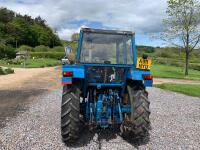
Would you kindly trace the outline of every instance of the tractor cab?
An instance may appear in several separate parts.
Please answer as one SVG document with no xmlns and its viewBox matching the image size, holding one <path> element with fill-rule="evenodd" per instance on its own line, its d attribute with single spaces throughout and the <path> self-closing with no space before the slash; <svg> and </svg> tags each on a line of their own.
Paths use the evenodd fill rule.
<svg viewBox="0 0 200 150">
<path fill-rule="evenodd" d="M 132 43 L 134 34 L 132 32 L 128 32 L 126 31 L 120 32 L 109 30 L 104 30 L 90 29 L 84 28 L 86 29 L 82 29 L 80 41 L 80 45 L 79 50 L 77 56 L 77 61 L 84 64 L 88 63 L 97 64 L 126 64 L 133 65 L 133 45 Z"/>
</svg>

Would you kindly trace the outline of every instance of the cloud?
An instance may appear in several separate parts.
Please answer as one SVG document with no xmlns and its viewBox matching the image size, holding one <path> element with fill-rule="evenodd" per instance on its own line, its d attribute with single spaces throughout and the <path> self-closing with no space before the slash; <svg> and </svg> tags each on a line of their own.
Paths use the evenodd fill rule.
<svg viewBox="0 0 200 150">
<path fill-rule="evenodd" d="M 166 0 L 127 0 L 125 1 L 117 0 L 82 0 L 28 0 L 0 0 L 0 6 L 6 7 L 22 14 L 26 14 L 30 15 L 34 17 L 40 16 L 45 19 L 50 26 L 57 29 L 58 33 L 61 38 L 68 39 L 70 38 L 72 33 L 77 31 L 80 27 L 80 26 L 85 25 L 90 27 L 101 28 L 105 28 L 133 30 L 138 33 L 143 34 L 154 33 L 162 31 L 162 20 L 165 15 L 166 6 Z"/>
<path fill-rule="evenodd" d="M 61 28 L 61 29 L 57 31 L 59 36 L 60 36 L 61 39 L 71 39 L 71 35 L 74 33 L 79 33 L 80 29 L 80 28 L 84 27 L 88 27 L 86 26 L 81 26 L 81 27 L 74 29 L 75 28 L 70 29 L 66 28 Z"/>
</svg>

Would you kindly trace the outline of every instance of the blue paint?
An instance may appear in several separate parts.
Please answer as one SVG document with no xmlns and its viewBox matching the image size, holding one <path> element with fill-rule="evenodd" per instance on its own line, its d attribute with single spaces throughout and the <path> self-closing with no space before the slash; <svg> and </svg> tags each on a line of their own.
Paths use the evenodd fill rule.
<svg viewBox="0 0 200 150">
<path fill-rule="evenodd" d="M 144 85 L 147 87 L 152 87 L 153 85 L 153 80 L 144 80 Z"/>
<path fill-rule="evenodd" d="M 80 37 L 78 43 L 77 53 L 77 57 L 76 61 L 79 62 L 80 61 L 80 57 L 81 51 L 83 40 L 83 33 L 81 30 L 79 35 Z"/>
<path fill-rule="evenodd" d="M 121 105 L 121 109 L 122 113 L 126 113 L 131 112 L 131 106 L 129 105 Z"/>
<path fill-rule="evenodd" d="M 137 57 L 136 47 L 135 40 L 135 33 L 132 38 L 132 48 L 133 52 L 132 55 L 133 53 L 133 58 L 134 66 L 136 69 Z"/>
<path fill-rule="evenodd" d="M 133 69 L 134 68 L 130 69 L 128 73 L 127 78 L 134 80 L 144 80 L 143 77 L 143 75 L 149 75 L 152 73 L 148 70 L 145 70 Z"/>
<path fill-rule="evenodd" d="M 123 84 L 113 83 L 114 84 L 110 83 L 90 83 L 87 85 L 91 86 L 95 86 L 99 88 L 104 87 L 119 87 L 123 86 Z"/>
<path fill-rule="evenodd" d="M 63 77 L 62 80 L 62 82 L 70 82 L 68 83 L 72 82 L 72 78 L 70 77 Z"/>
<path fill-rule="evenodd" d="M 107 128 L 110 125 L 112 117 L 113 118 L 115 118 L 115 122 L 119 124 L 123 122 L 122 109 L 125 112 L 130 113 L 130 109 L 122 108 L 120 104 L 120 97 L 117 96 L 118 91 L 110 90 L 110 92 L 106 94 L 99 94 L 99 95 L 97 99 L 96 106 L 96 110 L 93 110 L 94 114 L 95 114 L 96 122 L 99 125 L 103 128 Z M 90 105 L 92 108 L 89 109 L 93 109 L 93 107 L 92 105 Z M 90 119 L 89 123 L 91 121 Z M 92 101 L 91 99 L 90 101 Z M 114 102 L 114 106 L 113 104 Z M 112 113 L 113 111 L 113 115 Z"/>
<path fill-rule="evenodd" d="M 84 66 L 80 65 L 67 65 L 63 66 L 63 67 L 62 71 L 65 72 L 66 71 L 73 72 L 73 78 L 84 78 L 85 76 L 85 70 Z"/>
</svg>

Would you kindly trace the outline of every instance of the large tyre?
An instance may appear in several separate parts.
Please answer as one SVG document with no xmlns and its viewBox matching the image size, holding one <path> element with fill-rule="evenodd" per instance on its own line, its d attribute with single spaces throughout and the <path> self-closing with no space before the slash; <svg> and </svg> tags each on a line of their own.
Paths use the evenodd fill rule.
<svg viewBox="0 0 200 150">
<path fill-rule="evenodd" d="M 79 134 L 80 121 L 79 117 L 80 113 L 80 89 L 75 86 L 69 86 L 65 85 L 63 88 L 62 102 L 61 111 L 61 132 L 63 143 L 64 141 L 67 145 L 68 144 L 75 142 L 78 138 Z"/>
<path fill-rule="evenodd" d="M 150 127 L 150 118 L 149 120 L 150 112 L 150 108 L 149 110 L 150 103 L 148 100 L 148 94 L 143 85 L 144 84 L 138 84 L 134 86 L 127 85 L 127 89 L 129 100 L 131 104 L 131 114 L 129 114 L 128 121 L 125 120 L 121 127 L 122 135 L 126 136 L 132 134 L 130 135 L 134 135 L 136 137 L 143 137 L 147 134 Z"/>
</svg>

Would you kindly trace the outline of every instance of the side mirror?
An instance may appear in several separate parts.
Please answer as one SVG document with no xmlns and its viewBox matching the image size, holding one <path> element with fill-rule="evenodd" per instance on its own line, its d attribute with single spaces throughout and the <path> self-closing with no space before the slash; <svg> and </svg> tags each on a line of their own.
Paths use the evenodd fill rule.
<svg viewBox="0 0 200 150">
<path fill-rule="evenodd" d="M 65 49 L 65 55 L 68 56 L 71 52 L 72 54 L 72 50 L 71 46 L 66 46 Z"/>
</svg>

